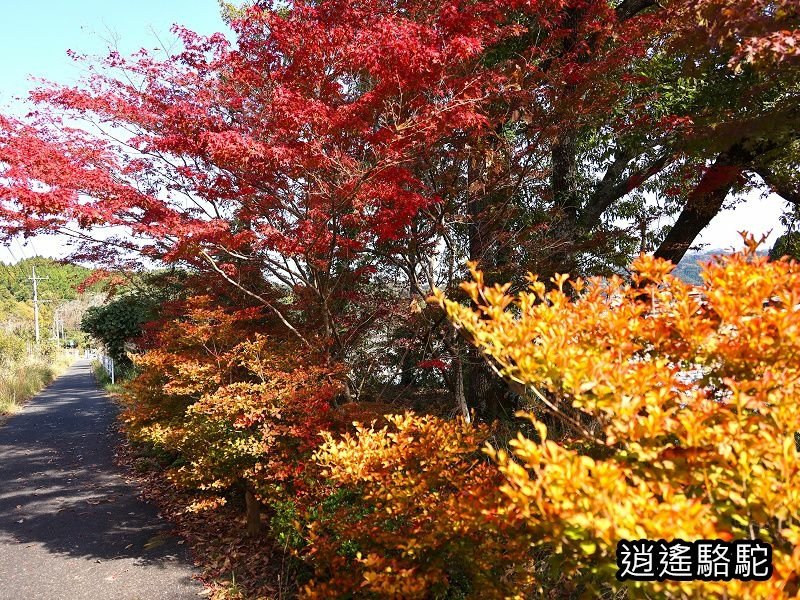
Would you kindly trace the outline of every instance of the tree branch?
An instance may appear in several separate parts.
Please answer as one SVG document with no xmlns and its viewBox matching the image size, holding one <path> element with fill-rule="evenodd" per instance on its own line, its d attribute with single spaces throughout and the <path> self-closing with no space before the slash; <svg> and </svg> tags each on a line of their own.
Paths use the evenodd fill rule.
<svg viewBox="0 0 800 600">
<path fill-rule="evenodd" d="M 597 225 L 603 214 L 613 203 L 661 171 L 674 158 L 670 152 L 665 151 L 646 166 L 629 174 L 623 181 L 619 180 L 632 157 L 626 153 L 621 153 L 609 167 L 597 188 L 586 204 L 581 216 L 581 224 L 588 229 Z"/>
<path fill-rule="evenodd" d="M 764 165 L 755 165 L 750 169 L 761 177 L 768 186 L 777 194 L 787 201 L 797 206 L 800 206 L 800 185 L 789 181 L 785 178 L 781 177 L 768 167 Z"/>
<path fill-rule="evenodd" d="M 200 254 L 210 265 L 214 271 L 220 275 L 229 283 L 247 295 L 257 300 L 263 304 L 276 314 L 283 324 L 291 331 L 309 348 L 314 348 L 285 317 L 275 306 L 266 299 L 259 295 L 245 288 L 231 278 L 223 271 L 219 267 L 212 257 L 203 249 Z"/>
<path fill-rule="evenodd" d="M 744 170 L 755 170 L 757 161 L 781 146 L 778 142 L 768 139 L 760 139 L 744 138 L 720 153 L 689 196 L 678 219 L 660 246 L 655 253 L 656 257 L 667 259 L 676 264 L 681 260 L 694 240 L 720 210 L 727 195 L 732 189 L 737 179 Z"/>
<path fill-rule="evenodd" d="M 666 237 L 654 254 L 656 257 L 669 260 L 677 265 L 683 257 L 697 236 L 721 210 L 724 201 L 742 170 L 741 166 L 736 165 L 728 152 L 721 152 L 712 165 L 702 177 L 699 183 L 690 194 L 678 218 Z"/>
<path fill-rule="evenodd" d="M 635 16 L 641 12 L 653 6 L 657 6 L 658 4 L 656 0 L 624 0 L 615 9 L 617 16 L 620 22 L 623 22 Z"/>
</svg>

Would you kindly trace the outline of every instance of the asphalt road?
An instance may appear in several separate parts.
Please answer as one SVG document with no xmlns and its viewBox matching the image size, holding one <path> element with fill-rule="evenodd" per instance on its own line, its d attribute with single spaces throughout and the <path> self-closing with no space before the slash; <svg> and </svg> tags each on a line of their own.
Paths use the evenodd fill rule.
<svg viewBox="0 0 800 600">
<path fill-rule="evenodd" d="M 19 413 L 0 427 L 0 600 L 108 600 L 195 599 L 204 590 L 201 584 L 191 578 L 195 574 L 183 545 L 170 532 L 169 524 L 159 518 L 155 509 L 137 498 L 137 491 L 113 462 L 113 448 L 118 440 L 111 429 L 117 410 L 112 401 L 96 387 L 88 361 L 79 361 L 65 374 L 27 404 Z"/>
</svg>

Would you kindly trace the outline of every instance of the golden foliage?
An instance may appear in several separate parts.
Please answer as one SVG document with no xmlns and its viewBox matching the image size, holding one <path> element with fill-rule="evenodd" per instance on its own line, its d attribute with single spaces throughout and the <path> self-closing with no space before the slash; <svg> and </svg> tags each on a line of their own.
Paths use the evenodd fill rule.
<svg viewBox="0 0 800 600">
<path fill-rule="evenodd" d="M 458 421 L 407 414 L 386 416 L 389 425 L 381 428 L 357 426 L 356 432 L 336 439 L 329 434 L 316 456 L 328 477 L 351 498 L 333 513 L 310 524 L 310 557 L 315 567 L 315 581 L 304 590 L 305 598 L 332 598 L 354 593 L 358 597 L 407 598 L 438 598 L 448 591 L 460 590 L 467 598 L 502 598 L 525 587 L 530 577 L 524 561 L 529 543 L 513 506 L 507 506 L 498 488 L 500 473 L 482 458 L 478 450 L 490 431 Z"/>
<path fill-rule="evenodd" d="M 485 286 L 480 272 L 473 270 L 474 281 L 463 285 L 475 305 L 468 307 L 435 294 L 456 326 L 462 329 L 529 401 L 529 417 L 539 435 L 512 440 L 512 454 L 489 448 L 506 480 L 501 487 L 510 506 L 522 513 L 537 544 L 553 544 L 554 558 L 568 574 L 590 573 L 598 581 L 615 586 L 615 546 L 620 539 L 741 539 L 757 537 L 774 545 L 774 576 L 767 582 L 635 583 L 654 595 L 689 593 L 747 598 L 797 597 L 800 568 L 800 463 L 793 436 L 800 428 L 800 265 L 786 261 L 772 262 L 755 254 L 757 242 L 747 237 L 747 251 L 717 260 L 703 269 L 704 285 L 696 289 L 670 275 L 672 264 L 642 255 L 633 265 L 633 285 L 618 278 L 568 282 L 566 276 L 555 276 L 552 291 L 532 276 L 528 290 L 512 297 L 507 286 Z M 547 419 L 566 424 L 565 430 L 551 440 L 542 410 L 552 413 Z"/>
</svg>

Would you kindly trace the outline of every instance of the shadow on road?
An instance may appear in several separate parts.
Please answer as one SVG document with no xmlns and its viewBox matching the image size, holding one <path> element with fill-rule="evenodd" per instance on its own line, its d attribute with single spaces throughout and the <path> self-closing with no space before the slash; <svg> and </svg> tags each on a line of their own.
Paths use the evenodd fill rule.
<svg viewBox="0 0 800 600">
<path fill-rule="evenodd" d="M 169 535 L 169 525 L 158 517 L 156 510 L 138 499 L 136 489 L 113 462 L 113 450 L 118 440 L 112 429 L 117 410 L 114 404 L 95 387 L 88 363 L 82 361 L 24 407 L 22 411 L 0 427 L 0 565 L 18 563 L 23 548 L 37 547 L 52 555 L 86 559 L 95 563 L 128 559 L 125 564 L 161 569 L 189 564 L 186 553 L 176 538 Z M 0 566 L 0 598 L 3 590 L 3 570 Z"/>
</svg>

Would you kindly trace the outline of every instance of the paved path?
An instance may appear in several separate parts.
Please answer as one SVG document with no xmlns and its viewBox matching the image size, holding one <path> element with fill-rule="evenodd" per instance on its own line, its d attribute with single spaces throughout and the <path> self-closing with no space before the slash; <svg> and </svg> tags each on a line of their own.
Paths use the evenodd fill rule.
<svg viewBox="0 0 800 600">
<path fill-rule="evenodd" d="M 158 517 L 155 509 L 137 499 L 137 491 L 113 463 L 113 448 L 117 440 L 111 429 L 117 410 L 110 399 L 96 388 L 88 361 L 79 361 L 64 375 L 27 404 L 17 415 L 0 427 L 0 600 L 170 600 L 197 599 L 203 587 L 191 578 L 194 573 L 183 546 L 169 534 L 169 525 Z"/>
</svg>

